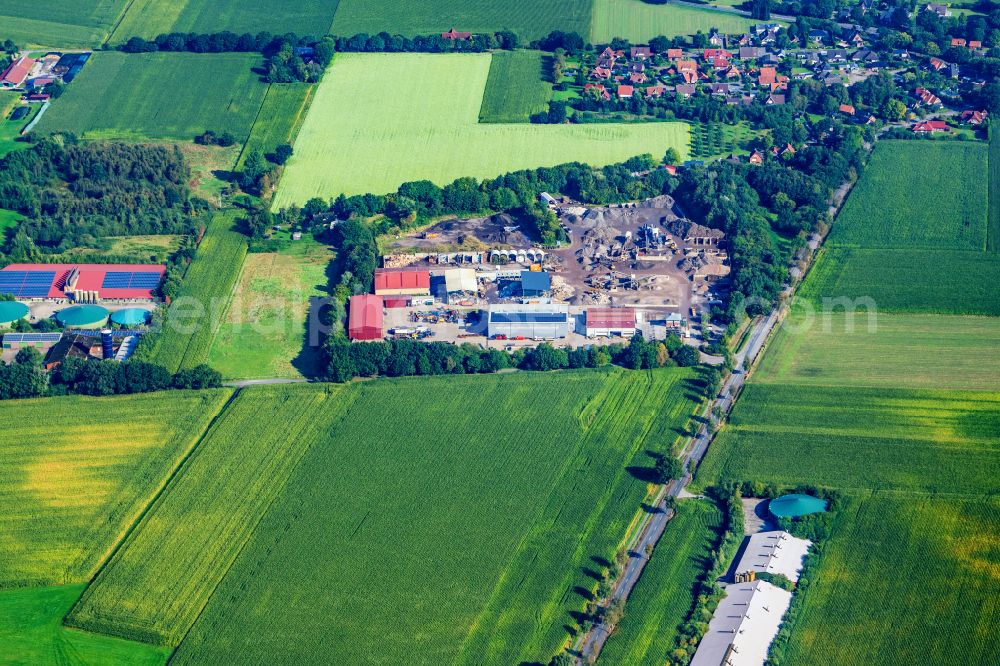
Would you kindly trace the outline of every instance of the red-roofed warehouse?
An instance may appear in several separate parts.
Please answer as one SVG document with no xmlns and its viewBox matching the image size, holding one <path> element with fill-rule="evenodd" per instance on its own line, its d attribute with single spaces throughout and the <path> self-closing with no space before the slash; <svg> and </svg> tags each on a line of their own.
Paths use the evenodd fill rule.
<svg viewBox="0 0 1000 666">
<path fill-rule="evenodd" d="M 32 58 L 22 57 L 13 62 L 0 76 L 0 87 L 9 88 L 16 88 L 22 85 L 29 75 L 36 61 Z"/>
<path fill-rule="evenodd" d="M 412 270 L 376 270 L 374 278 L 374 294 L 379 295 L 389 296 L 408 295 L 420 296 L 430 294 L 430 279 L 428 271 Z"/>
<path fill-rule="evenodd" d="M 636 331 L 636 314 L 634 308 L 588 308 L 586 312 L 586 337 L 632 337 Z"/>
<path fill-rule="evenodd" d="M 153 300 L 166 271 L 165 265 L 104 264 L 11 264 L 0 270 L 0 291 L 22 299 L 66 299 L 78 302 L 96 302 L 102 300 Z"/>
<path fill-rule="evenodd" d="M 348 334 L 350 339 L 356 341 L 364 341 L 381 340 L 383 336 L 383 300 L 381 296 L 365 294 L 353 296 L 350 300 L 349 309 Z"/>
</svg>

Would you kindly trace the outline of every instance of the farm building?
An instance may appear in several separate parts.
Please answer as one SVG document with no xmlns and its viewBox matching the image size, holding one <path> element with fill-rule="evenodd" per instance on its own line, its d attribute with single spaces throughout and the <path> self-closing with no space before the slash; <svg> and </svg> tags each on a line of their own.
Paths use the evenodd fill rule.
<svg viewBox="0 0 1000 666">
<path fill-rule="evenodd" d="M 95 342 L 93 338 L 78 334 L 65 336 L 50 348 L 44 360 L 45 369 L 50 370 L 55 368 L 68 358 L 80 358 L 85 360 L 91 358 Z"/>
<path fill-rule="evenodd" d="M 489 306 L 488 321 L 488 336 L 495 338 L 500 337 L 508 339 L 554 339 L 565 338 L 569 332 L 569 322 L 568 305 L 539 305 L 493 304 Z"/>
<path fill-rule="evenodd" d="M 588 308 L 586 312 L 586 334 L 587 338 L 602 337 L 612 337 L 616 336 L 630 338 L 636 334 L 636 311 L 632 308 Z"/>
<path fill-rule="evenodd" d="M 350 299 L 348 333 L 350 339 L 354 341 L 364 341 L 381 340 L 383 336 L 383 300 L 382 296 L 365 294 L 354 296 Z"/>
<path fill-rule="evenodd" d="M 4 301 L 0 303 L 0 329 L 10 328 L 19 320 L 28 316 L 29 312 L 29 308 L 24 304 L 14 301 Z"/>
<path fill-rule="evenodd" d="M 6 293 L 22 299 L 63 299 L 77 302 L 94 303 L 102 300 L 147 301 L 155 299 L 155 291 L 163 280 L 166 270 L 165 265 L 95 264 L 12 264 L 0 270 L 0 293 Z"/>
<path fill-rule="evenodd" d="M 390 270 L 379 269 L 375 271 L 374 282 L 374 294 L 384 296 L 396 296 L 413 295 L 418 296 L 430 294 L 430 279 L 428 271 Z"/>
<path fill-rule="evenodd" d="M 0 88 L 17 88 L 23 85 L 34 67 L 35 60 L 27 57 L 22 57 L 17 59 L 6 68 L 0 76 Z"/>
<path fill-rule="evenodd" d="M 826 511 L 826 501 L 810 495 L 800 494 L 788 494 L 770 501 L 768 507 L 771 514 L 778 518 L 789 517 L 797 517 Z"/>
<path fill-rule="evenodd" d="M 44 352 L 52 347 L 60 341 L 62 334 L 58 332 L 52 332 L 50 333 L 8 333 L 3 335 L 2 348 L 7 349 L 18 350 L 27 347 L 34 347 Z"/>
<path fill-rule="evenodd" d="M 522 271 L 520 276 L 522 296 L 526 298 L 540 298 L 550 295 L 551 291 L 551 275 L 543 271 Z"/>
<path fill-rule="evenodd" d="M 791 602 L 792 593 L 762 580 L 746 583 L 736 583 L 726 586 L 724 597 L 718 606 L 691 662 L 691 666 L 761 666 L 765 663 L 769 648 L 777 633 L 783 617 Z"/>
<path fill-rule="evenodd" d="M 811 545 L 810 541 L 795 537 L 784 531 L 777 530 L 756 533 L 751 536 L 744 552 L 735 570 L 738 575 L 752 572 L 778 574 L 783 575 L 793 582 L 797 581 L 803 565 L 803 561 Z"/>
<path fill-rule="evenodd" d="M 96 305 L 75 305 L 60 311 L 56 315 L 57 321 L 63 326 L 68 328 L 83 329 L 99 329 L 106 325 L 110 313 L 106 308 Z"/>
</svg>

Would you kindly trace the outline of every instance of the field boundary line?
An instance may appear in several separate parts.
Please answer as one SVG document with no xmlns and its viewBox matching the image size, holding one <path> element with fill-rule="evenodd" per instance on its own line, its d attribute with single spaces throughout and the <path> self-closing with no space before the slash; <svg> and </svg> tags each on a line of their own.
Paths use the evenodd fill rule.
<svg viewBox="0 0 1000 666">
<path fill-rule="evenodd" d="M 253 135 L 253 131 L 259 122 L 261 113 L 265 102 L 272 89 L 277 84 L 269 83 L 266 91 L 261 99 L 261 103 L 257 110 L 253 121 L 247 134 L 242 143 L 242 146 L 233 167 L 234 172 L 238 169 L 250 140 Z"/>
<path fill-rule="evenodd" d="M 316 446 L 318 439 L 314 437 L 312 442 L 303 449 L 293 467 L 290 469 L 283 485 L 263 510 L 244 541 L 236 552 L 196 615 L 176 645 L 172 646 L 172 652 L 166 663 L 171 661 L 176 650 L 184 643 L 191 631 L 198 623 L 214 596 L 228 576 L 232 569 L 240 559 L 244 551 L 257 534 L 260 524 L 270 512 L 277 501 L 287 492 L 290 480 L 300 467 L 310 451 Z M 327 394 L 339 398 L 348 392 L 352 396 L 340 405 L 331 422 L 342 420 L 357 398 L 357 390 L 349 390 L 345 387 L 338 386 L 331 392 L 330 388 L 326 389 Z M 304 424 L 296 431 L 295 436 L 301 435 L 307 428 L 317 429 L 316 422 L 312 421 Z M 243 388 L 237 388 L 236 393 L 242 392 Z"/>
<path fill-rule="evenodd" d="M 108 554 L 95 570 L 90 579 L 86 581 L 84 591 L 61 620 L 61 626 L 76 628 L 72 625 L 66 623 L 66 619 L 74 613 L 82 604 L 93 584 L 109 563 L 121 549 L 129 538 L 153 507 L 157 503 L 180 472 L 187 464 L 223 415 L 240 392 L 240 388 L 230 389 L 230 395 L 213 416 L 202 431 L 197 435 L 188 450 L 153 495 L 149 502 L 145 505 L 136 518 L 110 550 Z"/>
<path fill-rule="evenodd" d="M 124 20 L 126 16 L 137 0 L 128 0 L 128 2 L 124 9 L 121 11 L 117 19 L 108 32 L 102 42 L 102 46 L 106 46 L 109 45 L 112 39 Z"/>
</svg>

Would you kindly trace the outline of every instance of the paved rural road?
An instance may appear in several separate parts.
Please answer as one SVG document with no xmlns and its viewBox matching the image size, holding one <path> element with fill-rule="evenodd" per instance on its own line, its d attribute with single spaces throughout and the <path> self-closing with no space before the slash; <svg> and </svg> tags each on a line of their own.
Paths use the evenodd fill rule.
<svg viewBox="0 0 1000 666">
<path fill-rule="evenodd" d="M 688 443 L 682 456 L 686 473 L 683 477 L 668 484 L 648 523 L 628 553 L 629 557 L 617 586 L 612 594 L 611 603 L 627 599 L 648 562 L 649 556 L 673 516 L 673 511 L 666 508 L 667 498 L 676 498 L 686 487 L 691 480 L 691 472 L 696 469 L 713 438 L 712 431 L 704 424 L 697 435 Z M 749 367 L 757 357 L 778 319 L 779 311 L 775 310 L 765 319 L 756 324 L 747 343 L 735 359 L 736 370 L 728 378 L 711 408 L 718 407 L 724 413 L 729 413 L 745 381 L 745 372 L 740 368 Z M 594 627 L 578 646 L 578 658 L 583 663 L 591 663 L 600 653 L 610 633 L 608 627 L 602 624 Z"/>
</svg>

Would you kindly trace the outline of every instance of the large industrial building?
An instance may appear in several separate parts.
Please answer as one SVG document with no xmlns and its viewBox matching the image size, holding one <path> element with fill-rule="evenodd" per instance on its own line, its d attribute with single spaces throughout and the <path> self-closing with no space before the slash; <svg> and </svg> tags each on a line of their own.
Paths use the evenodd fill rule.
<svg viewBox="0 0 1000 666">
<path fill-rule="evenodd" d="M 586 312 L 586 334 L 588 338 L 603 337 L 621 337 L 630 338 L 635 335 L 637 322 L 636 312 L 634 308 L 618 307 L 620 308 L 588 308 Z"/>
<path fill-rule="evenodd" d="M 748 583 L 736 583 L 726 586 L 724 597 L 718 606 L 691 662 L 691 666 L 764 666 L 770 646 L 778 632 L 783 617 L 791 603 L 792 593 L 763 580 L 756 580 Z"/>
<path fill-rule="evenodd" d="M 375 271 L 374 280 L 374 294 L 384 296 L 425 296 L 430 294 L 430 277 L 428 271 L 414 270 L 387 270 L 381 269 Z"/>
<path fill-rule="evenodd" d="M 12 264 L 0 270 L 0 293 L 6 293 L 23 300 L 65 300 L 81 303 L 96 303 L 104 300 L 123 301 L 150 301 L 156 298 L 155 292 L 162 281 L 167 267 L 162 265 L 60 264 Z"/>
<path fill-rule="evenodd" d="M 354 296 L 350 299 L 349 308 L 348 334 L 350 339 L 354 341 L 366 341 L 381 340 L 383 336 L 383 297 L 376 295 L 365 294 Z"/>
<path fill-rule="evenodd" d="M 784 531 L 776 530 L 756 533 L 751 536 L 735 570 L 737 574 L 764 573 L 783 575 L 793 582 L 797 582 L 806 556 L 811 545 L 810 541 L 795 537 Z"/>
<path fill-rule="evenodd" d="M 522 296 L 527 299 L 536 298 L 543 298 L 551 295 L 551 275 L 543 271 L 522 271 L 520 277 Z"/>
<path fill-rule="evenodd" d="M 517 338 L 552 340 L 566 337 L 569 333 L 570 321 L 567 305 L 495 304 L 489 306 L 488 319 L 488 335 L 493 338 L 519 339 Z"/>
</svg>

